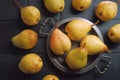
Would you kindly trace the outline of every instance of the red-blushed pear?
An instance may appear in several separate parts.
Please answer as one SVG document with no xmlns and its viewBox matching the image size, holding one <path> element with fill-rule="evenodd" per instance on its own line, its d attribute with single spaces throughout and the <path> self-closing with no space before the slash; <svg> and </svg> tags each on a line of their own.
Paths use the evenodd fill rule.
<svg viewBox="0 0 120 80">
<path fill-rule="evenodd" d="M 56 28 L 52 33 L 50 39 L 50 47 L 54 54 L 58 55 L 62 55 L 66 52 L 68 52 L 71 48 L 71 42 L 68 36 L 60 30 Z"/>
</svg>

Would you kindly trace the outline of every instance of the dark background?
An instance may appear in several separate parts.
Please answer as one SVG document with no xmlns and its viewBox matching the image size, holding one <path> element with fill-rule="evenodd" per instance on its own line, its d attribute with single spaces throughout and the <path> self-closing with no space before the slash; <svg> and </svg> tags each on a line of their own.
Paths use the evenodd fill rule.
<svg viewBox="0 0 120 80">
<path fill-rule="evenodd" d="M 107 36 L 107 32 L 109 28 L 113 25 L 117 23 L 120 23 L 120 10 L 119 8 L 117 16 L 114 19 L 107 22 L 102 22 L 96 26 L 98 26 L 98 27 L 101 31 L 103 35 L 105 42 L 108 46 L 111 51 L 119 51 L 115 53 L 111 53 L 110 55 L 112 58 L 112 64 L 108 70 L 102 75 L 98 74 L 98 72 L 94 69 L 84 74 L 80 75 L 70 75 L 63 73 L 57 69 L 53 65 L 50 61 L 47 55 L 46 50 L 46 37 L 40 37 L 38 42 L 36 46 L 32 49 L 28 50 L 25 50 L 19 49 L 12 45 L 11 40 L 12 37 L 21 31 L 27 28 L 29 28 L 36 31 L 39 35 L 39 29 L 42 24 L 47 17 L 51 17 L 56 21 L 60 21 L 63 19 L 70 17 L 80 17 L 85 18 L 94 22 L 97 20 L 97 19 L 94 13 L 95 8 L 98 3 L 99 2 L 103 0 L 93 0 L 92 4 L 89 9 L 86 10 L 82 12 L 75 11 L 71 6 L 71 0 L 65 0 L 65 8 L 63 12 L 57 14 L 51 13 L 47 11 L 44 5 L 43 0 L 19 0 L 20 4 L 23 6 L 33 5 L 37 7 L 38 7 L 41 12 L 41 21 L 36 26 L 30 27 L 24 24 L 21 19 L 20 15 L 19 10 L 14 3 L 13 0 L 0 0 L 0 80 L 42 80 L 42 79 L 45 75 L 53 73 L 53 74 L 57 75 L 60 79 L 61 80 L 120 80 L 120 54 L 119 50 L 120 48 L 120 44 L 115 44 L 110 41 Z M 44 64 L 43 68 L 38 74 L 32 75 L 27 75 L 23 73 L 20 71 L 19 70 L 17 66 L 20 60 L 25 54 L 29 53 L 30 52 L 34 52 L 41 56 L 44 62 Z M 45 33 L 51 29 L 46 27 L 44 30 Z M 118 0 L 113 0 L 116 1 Z"/>
</svg>

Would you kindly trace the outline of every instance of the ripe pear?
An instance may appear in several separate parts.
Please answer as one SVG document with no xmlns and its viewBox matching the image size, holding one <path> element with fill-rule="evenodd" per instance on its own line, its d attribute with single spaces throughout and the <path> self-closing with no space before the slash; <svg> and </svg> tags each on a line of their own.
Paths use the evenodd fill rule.
<svg viewBox="0 0 120 80">
<path fill-rule="evenodd" d="M 52 12 L 53 13 L 58 13 L 63 11 L 64 10 L 65 2 L 64 0 L 44 0 L 44 4 L 48 11 Z"/>
<path fill-rule="evenodd" d="M 120 43 L 120 24 L 116 24 L 112 26 L 108 31 L 108 36 L 112 41 L 116 43 Z"/>
<path fill-rule="evenodd" d="M 65 60 L 67 65 L 73 70 L 77 70 L 83 68 L 87 65 L 87 56 L 88 52 L 85 48 L 81 47 L 77 48 L 76 48 L 70 51 L 66 56 Z"/>
<path fill-rule="evenodd" d="M 20 63 L 19 61 L 18 67 L 21 71 L 27 74 L 35 74 L 39 72 L 42 68 L 43 66 L 43 62 L 41 57 L 35 53 L 29 53 L 27 54 L 21 58 Z"/>
<path fill-rule="evenodd" d="M 12 41 L 13 45 L 19 48 L 24 49 L 29 49 L 33 48 L 36 44 L 38 40 L 38 36 L 36 32 L 32 30 L 28 29 L 26 29 L 22 31 L 13 37 L 12 36 Z"/>
<path fill-rule="evenodd" d="M 32 26 L 38 24 L 41 18 L 41 16 L 40 12 L 38 8 L 34 6 L 25 6 L 27 7 L 23 7 L 20 9 L 21 15 L 21 17 L 24 23 L 30 26 Z"/>
<path fill-rule="evenodd" d="M 39 22 L 41 18 L 41 14 L 40 11 L 37 7 L 33 6 L 29 6 L 23 7 L 19 4 L 17 0 L 14 0 L 16 4 L 20 9 L 21 17 L 23 21 L 26 25 L 33 26 L 37 24 L 39 23 L 37 22 Z"/>
<path fill-rule="evenodd" d="M 84 49 L 85 47 L 88 51 L 88 55 L 93 55 L 103 52 L 109 52 L 107 45 L 105 45 L 103 41 L 100 40 L 97 36 L 93 35 L 88 35 L 81 41 L 80 46 L 83 47 L 84 45 Z"/>
<path fill-rule="evenodd" d="M 58 55 L 62 55 L 66 52 L 68 52 L 71 48 L 71 42 L 68 36 L 60 30 L 56 28 L 52 33 L 50 39 L 50 46 L 51 50 L 55 53 L 54 54 Z"/>
<path fill-rule="evenodd" d="M 49 74 L 45 76 L 42 80 L 60 80 L 56 75 L 52 74 Z"/>
<path fill-rule="evenodd" d="M 91 29 L 92 28 L 90 23 L 87 23 L 89 22 L 82 20 L 78 20 L 77 19 L 70 21 L 65 27 L 65 31 L 71 40 L 75 41 L 79 41 L 83 39 Z"/>
<path fill-rule="evenodd" d="M 81 11 L 85 10 L 89 8 L 92 2 L 92 0 L 72 0 L 72 6 L 75 10 L 80 11 Z"/>
<path fill-rule="evenodd" d="M 118 7 L 116 2 L 110 1 L 101 1 L 97 6 L 95 12 L 96 16 L 103 21 L 108 21 L 112 19 L 117 15 Z"/>
</svg>

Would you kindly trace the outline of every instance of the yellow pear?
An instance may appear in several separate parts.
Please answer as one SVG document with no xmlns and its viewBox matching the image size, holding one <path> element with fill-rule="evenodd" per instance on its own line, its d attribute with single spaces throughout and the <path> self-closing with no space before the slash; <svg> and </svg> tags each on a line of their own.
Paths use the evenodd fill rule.
<svg viewBox="0 0 120 80">
<path fill-rule="evenodd" d="M 79 41 L 84 38 L 91 29 L 91 24 L 86 21 L 82 20 L 78 20 L 77 19 L 70 21 L 65 27 L 65 31 L 71 40 L 78 41 Z"/>
<path fill-rule="evenodd" d="M 72 7 L 76 10 L 81 11 L 85 10 L 89 8 L 92 2 L 92 0 L 72 0 Z"/>
<path fill-rule="evenodd" d="M 49 75 L 44 76 L 42 80 L 60 80 L 56 75 L 52 74 L 47 74 Z"/>
<path fill-rule="evenodd" d="M 24 23 L 30 26 L 32 26 L 38 24 L 41 18 L 41 16 L 40 12 L 38 8 L 34 6 L 25 6 L 27 7 L 22 7 L 20 11 L 21 13 L 21 17 Z"/>
<path fill-rule="evenodd" d="M 83 47 L 84 45 L 84 49 L 85 47 L 88 51 L 88 55 L 93 55 L 103 52 L 109 52 L 107 45 L 104 44 L 103 41 L 100 40 L 97 36 L 93 35 L 89 35 L 87 36 L 81 41 L 80 46 Z"/>
<path fill-rule="evenodd" d="M 48 11 L 52 12 L 53 13 L 58 13 L 63 11 L 64 10 L 65 2 L 64 0 L 44 0 L 44 4 Z"/>
<path fill-rule="evenodd" d="M 50 39 L 50 46 L 51 50 L 55 53 L 54 54 L 58 55 L 62 55 L 66 52 L 68 52 L 71 48 L 71 42 L 67 35 L 65 34 L 60 30 L 56 28 L 52 33 Z"/>
<path fill-rule="evenodd" d="M 85 48 L 79 47 L 80 48 L 76 48 L 72 50 L 67 54 L 65 59 L 68 66 L 73 70 L 77 70 L 83 68 L 87 65 L 87 56 L 88 52 Z"/>
<path fill-rule="evenodd" d="M 117 4 L 116 2 L 110 1 L 101 1 L 96 7 L 96 8 L 95 12 L 97 17 L 103 21 L 108 21 L 114 18 L 117 14 L 118 9 Z"/>
<path fill-rule="evenodd" d="M 27 74 L 35 74 L 39 72 L 42 68 L 43 66 L 43 62 L 41 57 L 35 53 L 29 53 L 27 54 L 21 58 L 20 63 L 19 61 L 18 67 L 21 71 Z"/>
<path fill-rule="evenodd" d="M 112 41 L 116 43 L 120 43 L 120 24 L 116 24 L 114 25 L 110 28 L 108 32 L 108 36 Z"/>
<path fill-rule="evenodd" d="M 38 24 L 38 22 L 39 22 L 41 18 L 41 14 L 39 9 L 37 7 L 33 6 L 29 6 L 23 7 L 19 4 L 17 0 L 14 0 L 14 1 L 16 4 L 20 9 L 21 17 L 24 23 L 30 26 L 32 26 Z"/>
<path fill-rule="evenodd" d="M 26 29 L 22 31 L 13 37 L 12 36 L 12 41 L 13 45 L 19 48 L 24 49 L 29 49 L 33 48 L 36 44 L 38 40 L 38 36 L 36 32 L 32 30 L 28 29 Z"/>
</svg>

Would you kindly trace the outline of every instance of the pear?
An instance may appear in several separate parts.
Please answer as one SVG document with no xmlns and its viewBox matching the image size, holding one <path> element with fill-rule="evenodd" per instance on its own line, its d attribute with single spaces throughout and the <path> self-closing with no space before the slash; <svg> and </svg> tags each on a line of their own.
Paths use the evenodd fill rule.
<svg viewBox="0 0 120 80">
<path fill-rule="evenodd" d="M 65 60 L 67 65 L 73 70 L 77 70 L 83 68 L 87 65 L 87 56 L 88 52 L 85 48 L 81 47 L 77 48 L 76 48 L 67 53 Z"/>
<path fill-rule="evenodd" d="M 24 49 L 29 49 L 33 48 L 36 44 L 38 40 L 38 36 L 36 32 L 32 30 L 28 29 L 26 29 L 22 31 L 13 37 L 12 36 L 12 41 L 13 45 L 19 48 Z"/>
<path fill-rule="evenodd" d="M 79 41 L 83 39 L 91 29 L 92 28 L 90 23 L 87 23 L 89 22 L 82 20 L 78 20 L 77 19 L 70 21 L 65 27 L 65 31 L 71 40 L 75 41 Z"/>
<path fill-rule="evenodd" d="M 56 28 L 52 33 L 50 39 L 50 47 L 52 51 L 53 51 L 55 55 L 62 55 L 66 52 L 68 52 L 71 48 L 71 42 L 68 36 L 60 30 Z"/>
<path fill-rule="evenodd" d="M 33 26 L 39 23 L 40 19 L 41 19 L 41 15 L 40 11 L 37 7 L 33 6 L 27 6 L 23 7 L 16 1 L 18 0 L 15 0 L 15 2 L 18 6 L 20 9 L 21 16 L 22 20 L 26 25 Z"/>
<path fill-rule="evenodd" d="M 72 6 L 75 10 L 80 11 L 81 11 L 85 10 L 89 8 L 92 2 L 92 0 L 72 0 Z"/>
<path fill-rule="evenodd" d="M 64 10 L 65 2 L 64 0 L 44 0 L 44 4 L 48 11 L 52 12 L 53 13 L 58 13 L 63 11 Z"/>
<path fill-rule="evenodd" d="M 108 31 L 108 36 L 112 41 L 116 43 L 120 43 L 120 24 L 116 24 L 112 26 Z"/>
<path fill-rule="evenodd" d="M 84 45 L 84 49 L 85 47 L 88 51 L 88 55 L 93 55 L 98 54 L 102 52 L 109 52 L 107 45 L 105 45 L 103 41 L 100 40 L 97 36 L 93 35 L 88 35 L 81 41 L 80 46 L 83 47 Z"/>
<path fill-rule="evenodd" d="M 18 65 L 18 68 L 23 72 L 27 74 L 35 74 L 39 72 L 39 70 L 40 72 L 43 66 L 43 62 L 41 57 L 35 53 L 29 53 L 25 55 L 21 58 L 21 59 Z"/>
<path fill-rule="evenodd" d="M 108 21 L 114 18 L 117 14 L 118 9 L 117 4 L 116 2 L 110 1 L 101 1 L 96 7 L 95 13 L 97 17 L 103 21 Z"/>
<path fill-rule="evenodd" d="M 42 80 L 60 80 L 56 75 L 52 74 L 46 74 L 48 75 L 44 76 Z"/>
<path fill-rule="evenodd" d="M 21 11 L 21 17 L 24 23 L 30 26 L 32 26 L 38 24 L 41 18 L 41 15 L 39 9 L 34 6 L 27 6 L 22 8 L 21 7 L 20 13 Z"/>
</svg>

